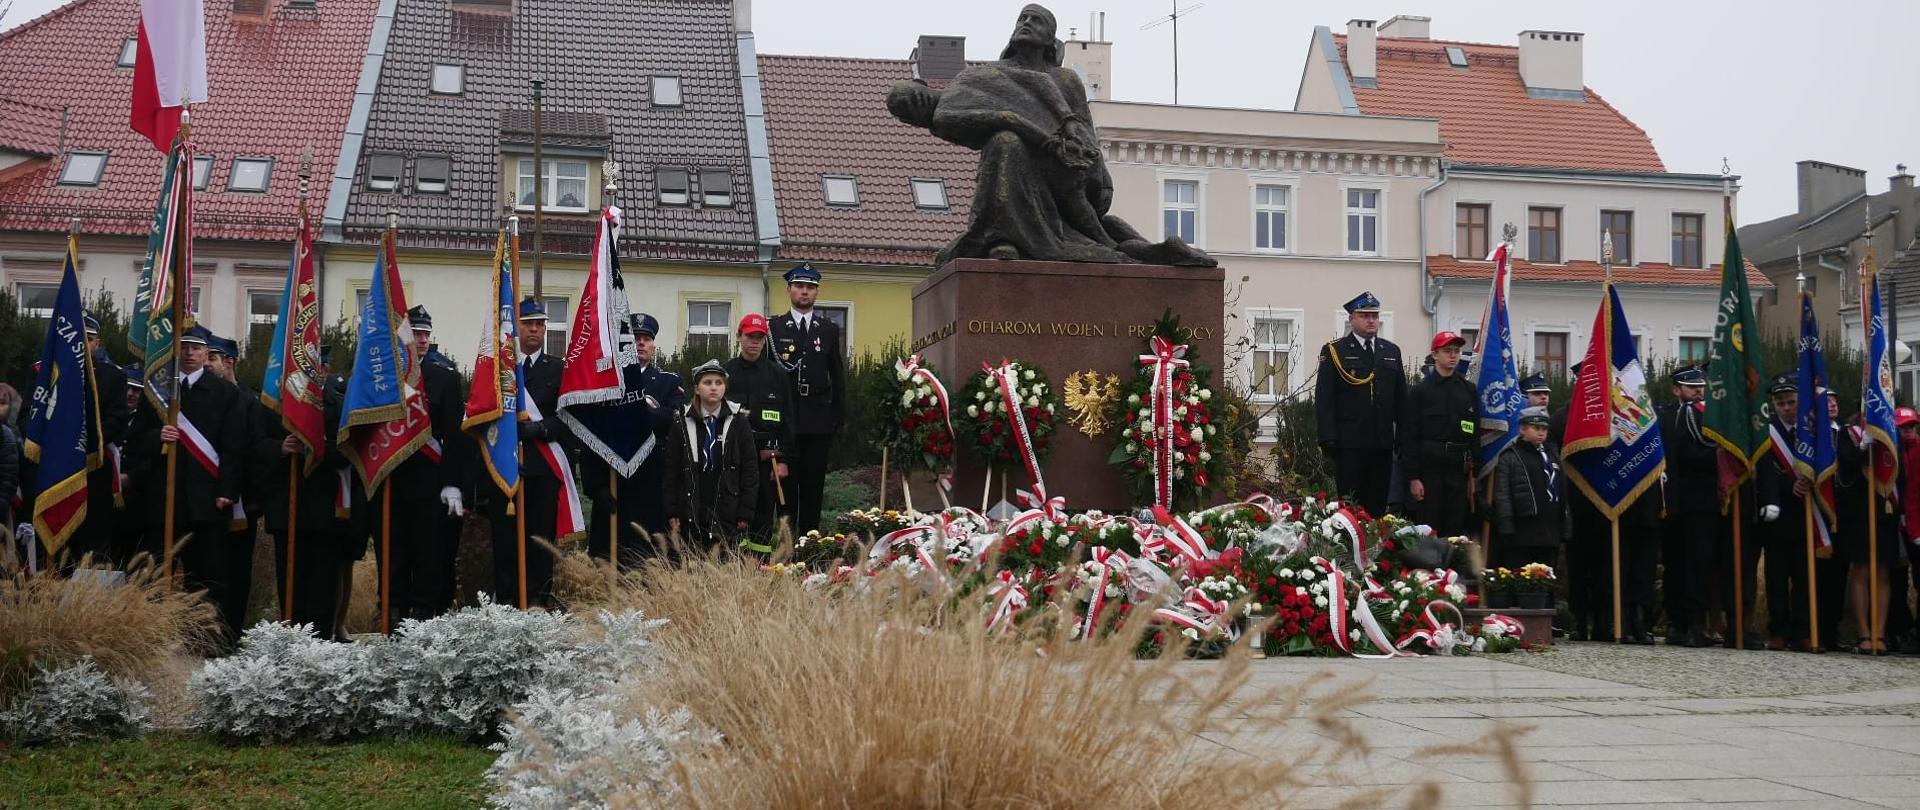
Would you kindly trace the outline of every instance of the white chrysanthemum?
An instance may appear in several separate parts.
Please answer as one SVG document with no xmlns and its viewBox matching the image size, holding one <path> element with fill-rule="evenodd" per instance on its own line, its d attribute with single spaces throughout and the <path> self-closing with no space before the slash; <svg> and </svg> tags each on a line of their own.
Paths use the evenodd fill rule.
<svg viewBox="0 0 1920 810">
<path fill-rule="evenodd" d="M 1199 390 L 1198 395 L 1199 399 L 1203 401 L 1210 401 L 1212 394 L 1211 390 L 1203 388 Z"/>
<path fill-rule="evenodd" d="M 1358 642 L 1361 638 L 1361 631 L 1358 629 L 1353 629 L 1348 632 L 1350 640 Z"/>
<path fill-rule="evenodd" d="M 974 405 L 969 405 L 967 408 L 967 413 L 969 417 L 978 417 L 980 410 L 978 406 Z"/>
<path fill-rule="evenodd" d="M 1215 424 L 1210 423 L 1205 426 L 1205 433 L 1210 436 L 1215 435 L 1217 431 Z"/>
<path fill-rule="evenodd" d="M 984 401 L 986 398 L 986 394 L 985 390 L 975 391 L 975 397 L 976 401 Z"/>
<path fill-rule="evenodd" d="M 1027 406 L 1037 408 L 1040 404 L 1038 396 L 1028 397 L 1026 402 Z"/>
<path fill-rule="evenodd" d="M 911 376 L 910 372 L 903 366 L 896 366 L 896 375 L 898 380 L 903 382 L 909 379 Z"/>
<path fill-rule="evenodd" d="M 1128 442 L 1125 448 L 1125 452 L 1130 455 L 1138 452 L 1138 445 L 1132 442 Z M 1123 431 L 1123 435 L 1130 438 L 1131 436 L 1131 430 Z"/>
<path fill-rule="evenodd" d="M 1278 576 L 1284 579 L 1293 577 L 1294 573 L 1291 569 L 1283 568 L 1278 571 Z"/>
<path fill-rule="evenodd" d="M 1195 427 L 1190 432 L 1190 438 L 1195 441 L 1204 441 L 1204 431 L 1199 427 Z"/>
<path fill-rule="evenodd" d="M 1324 608 L 1329 605 L 1329 600 L 1325 595 L 1315 597 L 1315 604 L 1320 607 Z"/>
<path fill-rule="evenodd" d="M 1202 463 L 1208 463 L 1213 459 L 1210 453 L 1206 451 L 1202 451 L 1198 456 L 1199 461 Z"/>
<path fill-rule="evenodd" d="M 1027 381 L 1033 381 L 1036 377 L 1035 372 L 1029 369 L 1022 372 L 1021 378 Z"/>
<path fill-rule="evenodd" d="M 1128 402 L 1129 406 L 1140 406 L 1141 400 L 1138 394 L 1134 393 L 1129 395 L 1127 402 Z"/>
<path fill-rule="evenodd" d="M 1044 409 L 1047 414 L 1052 415 L 1055 413 L 1055 405 L 1050 402 L 1045 405 Z"/>
<path fill-rule="evenodd" d="M 909 391 L 904 393 L 901 398 L 901 402 L 903 406 L 909 406 L 918 398 L 914 392 Z"/>
<path fill-rule="evenodd" d="M 1188 411 L 1184 405 L 1175 410 L 1174 417 L 1178 420 L 1186 420 Z"/>
</svg>

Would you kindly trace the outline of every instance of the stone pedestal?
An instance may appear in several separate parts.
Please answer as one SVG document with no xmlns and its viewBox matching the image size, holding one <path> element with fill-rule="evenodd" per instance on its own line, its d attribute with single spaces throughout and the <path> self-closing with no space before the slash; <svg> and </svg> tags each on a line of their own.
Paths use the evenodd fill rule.
<svg viewBox="0 0 1920 810">
<path fill-rule="evenodd" d="M 955 410 L 965 410 L 959 391 L 983 363 L 1015 359 L 1039 366 L 1059 391 L 1069 374 L 1091 370 L 1129 383 L 1157 319 L 1170 307 L 1180 318 L 1191 358 L 1216 369 L 1215 386 L 1223 362 L 1224 274 L 1220 268 L 957 259 L 940 268 L 913 290 L 914 350 L 933 363 L 955 397 Z M 1050 458 L 1042 465 L 1049 493 L 1066 497 L 1069 508 L 1113 510 L 1134 506 L 1120 474 L 1106 462 L 1112 450 L 1112 432 L 1091 438 L 1067 423 L 1072 411 L 1062 408 Z M 961 440 L 954 503 L 979 507 L 985 468 Z M 1006 492 L 1032 485 L 1017 464 Z M 916 506 L 938 503 L 915 492 Z M 995 482 L 989 503 L 1000 498 L 1001 485 Z"/>
</svg>

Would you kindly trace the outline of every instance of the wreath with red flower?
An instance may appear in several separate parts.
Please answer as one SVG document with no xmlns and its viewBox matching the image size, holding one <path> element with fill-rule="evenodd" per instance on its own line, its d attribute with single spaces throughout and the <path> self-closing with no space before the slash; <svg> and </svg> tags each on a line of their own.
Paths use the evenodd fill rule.
<svg viewBox="0 0 1920 810">
<path fill-rule="evenodd" d="M 956 428 L 968 437 L 971 448 L 980 458 L 997 468 L 1024 464 L 1018 427 L 1013 418 L 1016 412 L 1021 417 L 1037 467 L 1051 452 L 1051 438 L 1055 431 L 1058 395 L 1044 372 L 1035 366 L 1016 360 L 1006 362 L 1001 366 L 984 368 L 969 379 L 956 406 Z M 1011 380 L 1011 392 L 1002 383 L 1002 368 Z"/>
<path fill-rule="evenodd" d="M 948 408 L 947 394 L 931 364 L 915 355 L 896 361 L 893 375 L 886 375 L 890 384 L 881 405 L 882 446 L 890 452 L 903 470 L 916 467 L 943 474 L 954 467 L 956 439 Z"/>
<path fill-rule="evenodd" d="M 1188 356 L 1187 346 L 1180 342 L 1179 319 L 1169 310 L 1159 320 L 1138 363 L 1135 377 L 1114 401 L 1112 416 L 1118 431 L 1109 463 L 1120 468 L 1135 498 L 1172 509 L 1205 504 L 1224 481 L 1228 434 L 1219 425 L 1210 382 L 1212 370 Z M 1158 379 L 1165 391 L 1155 387 Z"/>
</svg>

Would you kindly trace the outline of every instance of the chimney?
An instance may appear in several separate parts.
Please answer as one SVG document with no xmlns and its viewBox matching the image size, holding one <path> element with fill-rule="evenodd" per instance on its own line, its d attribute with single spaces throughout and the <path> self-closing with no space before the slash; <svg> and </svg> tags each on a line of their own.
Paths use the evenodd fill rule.
<svg viewBox="0 0 1920 810">
<path fill-rule="evenodd" d="M 1907 250 L 1916 238 L 1916 230 L 1920 228 L 1920 196 L 1916 196 L 1914 176 L 1908 173 L 1905 164 L 1899 164 L 1896 168 L 1898 173 L 1889 179 L 1893 206 L 1897 206 L 1895 222 L 1896 227 L 1894 251 Z"/>
<path fill-rule="evenodd" d="M 1576 32 L 1529 30 L 1519 33 L 1519 70 L 1524 85 L 1533 97 L 1584 100 L 1583 63 L 1583 34 Z"/>
<path fill-rule="evenodd" d="M 1375 20 L 1352 19 L 1347 22 L 1347 66 L 1350 77 L 1355 84 L 1366 87 L 1377 87 L 1376 48 Z"/>
<path fill-rule="evenodd" d="M 1381 37 L 1423 40 L 1430 40 L 1430 18 L 1425 16 L 1395 15 L 1379 26 L 1377 34 Z"/>
<path fill-rule="evenodd" d="M 1836 205 L 1865 194 L 1865 171 L 1848 167 L 1809 160 L 1797 161 L 1798 215 L 1804 219 L 1826 211 Z"/>
<path fill-rule="evenodd" d="M 752 31 L 752 0 L 733 0 L 733 25 L 735 33 L 746 33 Z"/>
<path fill-rule="evenodd" d="M 965 66 L 964 36 L 951 36 L 922 35 L 908 59 L 913 64 L 913 77 L 923 80 L 931 84 L 942 84 L 953 79 Z"/>
<path fill-rule="evenodd" d="M 1111 43 L 1103 41 L 1085 41 L 1075 40 L 1064 43 L 1064 66 L 1075 71 L 1085 86 L 1088 100 L 1111 100 Z"/>
</svg>

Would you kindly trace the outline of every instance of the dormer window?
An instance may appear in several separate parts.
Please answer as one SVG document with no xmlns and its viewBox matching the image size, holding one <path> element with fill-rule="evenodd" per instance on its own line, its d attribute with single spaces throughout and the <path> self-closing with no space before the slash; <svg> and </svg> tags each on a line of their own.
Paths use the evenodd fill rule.
<svg viewBox="0 0 1920 810">
<path fill-rule="evenodd" d="M 435 64 L 432 69 L 430 89 L 434 95 L 462 95 L 464 91 L 464 66 L 455 64 Z"/>
<path fill-rule="evenodd" d="M 96 186 L 100 184 L 108 157 L 107 153 L 69 153 L 60 176 L 59 185 Z"/>
<path fill-rule="evenodd" d="M 584 213 L 589 210 L 588 181 L 590 162 L 583 160 L 543 160 L 542 181 L 545 187 L 541 195 L 541 202 L 545 211 Z M 518 182 L 518 209 L 531 210 L 535 204 L 534 162 L 530 157 L 517 160 Z"/>
<path fill-rule="evenodd" d="M 655 76 L 651 80 L 651 105 L 656 106 L 666 106 L 677 107 L 682 105 L 681 80 L 676 77 Z"/>
</svg>

